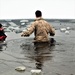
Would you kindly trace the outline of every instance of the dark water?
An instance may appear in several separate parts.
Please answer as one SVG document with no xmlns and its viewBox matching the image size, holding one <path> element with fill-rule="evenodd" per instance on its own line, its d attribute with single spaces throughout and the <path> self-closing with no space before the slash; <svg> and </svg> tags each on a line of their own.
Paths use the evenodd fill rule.
<svg viewBox="0 0 75 75">
<path fill-rule="evenodd" d="M 68 25 L 73 29 L 69 30 L 69 34 L 65 34 L 64 32 L 60 32 L 59 28 L 61 27 L 57 27 L 58 29 L 56 31 L 56 35 L 54 37 L 50 37 L 50 43 L 34 43 L 32 42 L 34 37 L 33 38 L 33 33 L 30 37 L 22 38 L 21 39 L 20 34 L 16 34 L 12 32 L 13 33 L 8 33 L 8 38 L 6 42 L 6 44 L 0 44 L 0 51 L 1 49 L 0 54 L 0 75 L 11 75 L 9 74 L 14 75 L 31 75 L 30 70 L 35 69 L 41 69 L 43 73 L 43 75 L 75 75 L 75 29 L 74 31 L 75 26 L 73 25 Z M 26 71 L 21 73 L 15 71 L 15 67 L 17 67 L 18 66 L 24 66 L 26 67 Z M 67 25 L 65 26 L 60 26 L 63 27 L 67 27 Z M 10 36 L 12 35 L 14 34 L 14 36 Z M 14 38 L 11 38 L 12 37 Z"/>
<path fill-rule="evenodd" d="M 32 43 L 33 39 L 32 37 L 28 38 L 21 38 L 8 41 L 7 40 L 7 45 L 5 46 L 3 46 L 3 51 L 0 52 L 0 64 L 1 62 L 0 67 L 1 65 L 0 70 L 1 75 L 3 75 L 1 74 L 5 72 L 3 71 L 8 72 L 7 74 L 9 74 L 11 73 L 7 71 L 10 71 L 16 67 L 17 66 L 21 65 L 27 67 L 27 72 L 31 73 L 30 72 L 30 70 L 33 69 L 41 69 L 44 75 L 75 75 L 75 33 L 73 29 L 73 31 L 71 30 L 69 35 L 67 35 L 64 33 L 62 33 L 58 30 L 56 30 L 56 34 L 54 38 L 52 38 L 53 42 L 52 40 L 51 42 L 53 43 L 50 44 L 46 43 L 45 44 L 39 43 L 41 44 L 36 44 Z M 14 74 L 16 75 L 18 73 Z M 54 43 L 53 40 L 54 41 L 55 40 L 55 41 Z M 6 75 L 4 74 L 2 74 L 4 75 Z"/>
</svg>

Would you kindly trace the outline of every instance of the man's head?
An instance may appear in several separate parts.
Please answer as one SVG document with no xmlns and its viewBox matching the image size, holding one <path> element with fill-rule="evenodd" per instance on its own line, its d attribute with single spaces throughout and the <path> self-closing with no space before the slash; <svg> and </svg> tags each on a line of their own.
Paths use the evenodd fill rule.
<svg viewBox="0 0 75 75">
<path fill-rule="evenodd" d="M 41 17 L 42 16 L 42 12 L 39 10 L 38 9 L 35 13 L 36 17 Z"/>
</svg>

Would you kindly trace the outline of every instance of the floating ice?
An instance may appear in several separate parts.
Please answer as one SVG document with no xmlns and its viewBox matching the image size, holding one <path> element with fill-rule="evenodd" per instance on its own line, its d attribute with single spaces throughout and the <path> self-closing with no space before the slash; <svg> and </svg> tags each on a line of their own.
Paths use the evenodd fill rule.
<svg viewBox="0 0 75 75">
<path fill-rule="evenodd" d="M 8 28 L 11 30 L 18 30 L 21 29 L 17 26 L 9 26 Z"/>
<path fill-rule="evenodd" d="M 7 23 L 2 23 L 3 27 L 7 27 L 8 26 Z"/>
<path fill-rule="evenodd" d="M 66 28 L 60 28 L 61 33 L 62 32 L 65 32 L 66 30 Z"/>
<path fill-rule="evenodd" d="M 28 20 L 20 20 L 20 22 L 28 22 Z"/>
<path fill-rule="evenodd" d="M 26 69 L 26 67 L 22 66 L 18 66 L 20 67 L 16 67 L 15 70 L 20 71 L 25 71 Z"/>
<path fill-rule="evenodd" d="M 66 29 L 65 34 L 69 34 L 69 30 L 68 32 Z"/>
<path fill-rule="evenodd" d="M 31 70 L 31 75 L 43 75 L 41 70 Z"/>
<path fill-rule="evenodd" d="M 18 25 L 13 22 L 7 22 L 12 26 L 16 26 Z"/>
<path fill-rule="evenodd" d="M 19 29 L 15 29 L 14 32 L 17 33 L 21 33 L 23 31 Z"/>
<path fill-rule="evenodd" d="M 4 29 L 5 32 L 10 32 L 12 31 L 8 28 Z"/>
<path fill-rule="evenodd" d="M 70 27 L 65 28 L 68 30 L 70 30 Z"/>
<path fill-rule="evenodd" d="M 22 31 L 24 32 L 28 30 L 24 29 Z"/>
<path fill-rule="evenodd" d="M 21 23 L 21 25 L 24 25 L 26 23 Z"/>
</svg>

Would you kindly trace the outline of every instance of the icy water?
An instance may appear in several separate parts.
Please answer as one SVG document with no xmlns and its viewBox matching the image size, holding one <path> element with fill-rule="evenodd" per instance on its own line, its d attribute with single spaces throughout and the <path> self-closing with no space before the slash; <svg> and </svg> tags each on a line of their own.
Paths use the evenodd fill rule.
<svg viewBox="0 0 75 75">
<path fill-rule="evenodd" d="M 30 37 L 26 37 L 24 38 L 20 36 L 22 34 L 17 34 L 13 32 L 9 32 L 5 33 L 9 36 L 8 37 L 6 41 L 6 44 L 2 45 L 0 45 L 0 51 L 1 49 L 0 54 L 0 75 L 11 75 L 9 74 L 14 75 L 31 75 L 30 71 L 33 69 L 41 69 L 43 73 L 43 75 L 75 75 L 75 30 L 73 29 L 75 26 L 72 27 L 71 24 L 70 27 L 73 28 L 69 30 L 69 34 L 65 34 L 65 32 L 61 32 L 59 29 L 59 27 L 56 31 L 56 35 L 54 37 L 50 37 L 50 43 L 32 43 L 34 37 L 33 33 Z M 24 66 L 26 67 L 26 71 L 22 72 L 19 72 L 14 69 L 19 66 Z M 65 25 L 64 27 L 66 27 Z"/>
</svg>

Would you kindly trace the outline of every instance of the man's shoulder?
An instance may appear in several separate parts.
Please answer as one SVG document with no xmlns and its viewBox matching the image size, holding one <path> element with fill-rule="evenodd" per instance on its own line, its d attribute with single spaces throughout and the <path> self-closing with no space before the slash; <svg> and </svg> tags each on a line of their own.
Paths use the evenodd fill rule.
<svg viewBox="0 0 75 75">
<path fill-rule="evenodd" d="M 43 23 L 47 24 L 45 25 L 50 25 L 50 23 L 45 20 L 43 20 Z"/>
<path fill-rule="evenodd" d="M 40 22 L 41 23 L 42 22 L 44 24 L 49 25 L 49 21 L 48 23 L 45 19 L 38 19 L 40 20 L 36 20 L 32 23 L 34 24 L 38 24 Z"/>
</svg>

